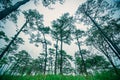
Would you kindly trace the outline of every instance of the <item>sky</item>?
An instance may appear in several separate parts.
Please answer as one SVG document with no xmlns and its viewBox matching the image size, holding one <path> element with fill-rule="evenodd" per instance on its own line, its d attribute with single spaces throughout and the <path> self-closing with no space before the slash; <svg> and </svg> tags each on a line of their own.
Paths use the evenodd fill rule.
<svg viewBox="0 0 120 80">
<path fill-rule="evenodd" d="M 85 1 L 87 0 L 65 0 L 64 4 L 62 5 L 58 3 L 57 3 L 54 5 L 48 6 L 52 9 L 50 9 L 47 7 L 45 7 L 40 3 L 35 6 L 33 2 L 34 1 L 31 1 L 27 3 L 19 8 L 20 9 L 23 11 L 23 10 L 34 9 L 39 10 L 37 11 L 41 12 L 39 13 L 44 15 L 44 25 L 47 26 L 51 26 L 51 22 L 54 20 L 55 20 L 64 14 L 64 13 L 68 12 L 71 14 L 69 15 L 74 15 L 76 10 L 77 10 L 78 6 Z M 40 47 L 35 47 L 34 45 L 29 43 L 28 39 L 28 35 L 26 35 L 23 33 L 21 33 L 19 37 L 21 37 L 25 40 L 25 44 L 24 45 L 20 45 L 19 51 L 20 50 L 24 49 L 28 51 L 30 55 L 34 58 L 37 58 L 38 55 L 40 55 L 38 54 L 42 52 L 42 45 L 38 46 Z M 8 21 L 6 24 L 7 24 L 5 28 L 6 30 L 6 34 L 10 36 L 11 37 L 12 37 L 16 34 L 15 30 L 16 31 L 16 25 L 13 23 Z M 78 48 L 74 43 L 74 42 L 70 45 L 68 45 L 64 44 L 63 49 L 69 54 L 73 56 L 74 54 L 78 49 Z M 18 26 L 17 28 L 20 29 L 21 27 L 25 22 L 24 16 L 23 16 L 21 12 L 20 15 L 18 17 L 18 21 L 17 26 Z M 76 27 L 82 30 L 86 30 L 85 31 L 87 30 L 87 26 L 86 26 L 82 24 L 76 24 Z M 49 37 L 46 38 L 50 40 L 53 41 L 50 37 Z M 49 47 L 51 47 L 50 45 Z"/>
<path fill-rule="evenodd" d="M 53 9 L 49 9 L 48 7 L 44 7 L 40 2 L 39 5 L 35 6 L 34 6 L 33 2 L 30 2 L 26 4 L 27 5 L 21 7 L 22 10 L 22 8 L 24 9 L 28 9 L 29 6 L 30 9 L 35 8 L 41 13 L 39 14 L 43 14 L 44 16 L 44 25 L 47 26 L 51 26 L 51 22 L 54 20 L 55 20 L 64 14 L 64 13 L 68 12 L 71 14 L 69 15 L 74 15 L 76 10 L 77 10 L 78 6 L 86 0 L 66 0 L 64 4 L 62 5 L 58 3 L 54 5 L 49 6 Z M 29 52 L 30 52 L 31 56 L 36 57 L 38 56 L 42 48 L 42 45 L 37 48 L 34 46 L 29 46 L 32 45 L 28 43 L 30 42 L 26 41 L 26 46 L 23 47 L 28 48 Z M 73 56 L 74 56 L 74 54 L 78 49 L 78 47 L 73 43 L 70 45 L 63 44 L 65 45 L 63 45 L 63 49 L 69 54 Z M 88 28 L 82 24 L 77 24 L 77 28 L 78 27 L 83 30 L 85 30 Z M 52 38 L 51 40 L 49 36 L 48 39 L 49 40 L 53 41 L 52 40 Z"/>
</svg>

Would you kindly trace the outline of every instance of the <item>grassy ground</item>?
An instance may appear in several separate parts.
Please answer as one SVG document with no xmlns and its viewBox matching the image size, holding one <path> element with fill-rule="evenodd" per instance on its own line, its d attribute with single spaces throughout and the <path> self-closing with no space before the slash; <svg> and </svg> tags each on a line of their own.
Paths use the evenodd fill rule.
<svg viewBox="0 0 120 80">
<path fill-rule="evenodd" d="M 118 76 L 114 74 L 111 72 L 104 72 L 100 74 L 96 73 L 93 77 L 92 75 L 84 76 L 74 76 L 70 75 L 72 76 L 68 76 L 54 75 L 44 75 L 30 76 L 12 76 L 6 75 L 4 76 L 0 76 L 0 80 L 120 80 L 120 76 Z"/>
</svg>

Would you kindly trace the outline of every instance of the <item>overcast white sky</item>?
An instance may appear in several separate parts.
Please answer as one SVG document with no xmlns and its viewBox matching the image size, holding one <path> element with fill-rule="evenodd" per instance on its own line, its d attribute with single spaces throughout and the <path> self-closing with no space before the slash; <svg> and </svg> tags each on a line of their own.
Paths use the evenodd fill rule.
<svg viewBox="0 0 120 80">
<path fill-rule="evenodd" d="M 65 0 L 65 3 L 62 5 L 58 3 L 56 5 L 52 5 L 51 8 L 53 8 L 52 10 L 45 7 L 43 7 L 43 6 L 40 2 L 36 7 L 32 1 L 31 1 L 24 5 L 20 7 L 21 10 L 36 9 L 41 13 L 39 14 L 43 14 L 44 16 L 44 23 L 46 26 L 50 26 L 51 25 L 51 21 L 55 20 L 61 16 L 63 14 L 67 12 L 71 13 L 70 14 L 70 15 L 74 15 L 74 14 L 77 9 L 79 5 L 85 1 L 87 0 Z M 40 54 L 38 53 L 42 52 L 42 45 L 38 47 L 38 48 L 31 44 L 29 44 L 28 37 L 28 36 L 23 33 L 21 33 L 20 36 L 21 37 L 25 40 L 25 45 L 22 46 L 21 44 L 20 49 L 24 49 L 28 51 L 31 55 L 31 56 L 35 58 Z M 5 26 L 7 27 L 4 27 L 8 30 L 6 30 L 6 34 L 12 37 L 16 33 L 15 30 L 16 29 L 15 24 L 9 22 L 5 24 L 10 24 Z M 70 45 L 66 45 L 64 44 L 63 48 L 68 54 L 73 55 L 74 55 L 74 52 L 78 50 L 77 46 L 73 43 Z M 22 28 L 20 27 L 24 24 L 25 20 L 23 15 L 20 15 L 18 19 L 18 28 Z M 82 24 L 77 24 L 76 26 L 81 29 L 84 30 L 85 30 L 88 28 Z M 50 38 L 49 40 L 51 40 Z"/>
</svg>

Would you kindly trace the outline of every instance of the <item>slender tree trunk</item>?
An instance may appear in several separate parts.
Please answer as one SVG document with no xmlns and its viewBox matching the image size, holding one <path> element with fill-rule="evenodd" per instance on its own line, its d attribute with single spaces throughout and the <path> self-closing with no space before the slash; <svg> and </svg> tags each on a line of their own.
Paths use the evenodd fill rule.
<svg viewBox="0 0 120 80">
<path fill-rule="evenodd" d="M 60 56 L 61 54 L 60 63 L 60 74 L 62 75 L 63 74 L 62 70 L 63 66 L 63 60 L 62 56 L 63 58 L 62 51 L 63 42 L 61 37 L 61 47 Z"/>
<path fill-rule="evenodd" d="M 46 70 L 47 62 L 47 43 L 45 43 L 45 63 L 44 70 L 44 74 L 46 74 Z"/>
<path fill-rule="evenodd" d="M 62 52 L 63 42 L 62 38 L 63 36 L 63 32 L 61 28 L 60 30 L 60 39 L 61 45 L 60 50 L 61 48 L 60 53 L 60 74 L 62 75 L 63 74 L 62 70 L 63 66 L 63 57 Z"/>
<path fill-rule="evenodd" d="M 57 70 L 59 73 L 60 75 L 60 56 L 61 58 L 60 52 L 57 56 L 58 60 L 57 61 Z"/>
<path fill-rule="evenodd" d="M 31 0 L 22 0 L 24 1 L 20 1 L 18 2 L 14 5 L 10 7 L 5 9 L 2 11 L 0 11 L 0 20 L 4 18 L 11 13 L 16 10 L 22 5 L 30 1 Z"/>
<path fill-rule="evenodd" d="M 119 54 L 116 53 L 116 52 L 109 43 L 107 39 L 106 41 L 105 37 L 104 39 L 112 50 L 119 59 L 120 61 L 120 57 Z"/>
<path fill-rule="evenodd" d="M 53 74 L 53 64 L 51 60 L 51 74 Z"/>
<path fill-rule="evenodd" d="M 18 36 L 22 31 L 26 25 L 27 24 L 27 20 L 25 23 L 15 36 L 13 38 L 9 44 L 7 46 L 2 52 L 0 55 L 0 59 L 2 59 L 2 58 L 8 50 L 10 47 L 12 43 L 13 45 L 13 43 L 16 39 Z"/>
<path fill-rule="evenodd" d="M 81 59 L 82 59 L 82 66 L 81 67 L 82 67 L 81 69 L 83 70 L 81 70 L 82 71 L 82 75 L 85 72 L 85 74 L 87 75 L 86 65 L 85 65 L 85 62 L 82 53 L 81 52 L 80 44 L 79 44 L 80 43 L 77 37 L 77 43 L 78 43 L 79 53 L 81 55 Z M 83 67 L 82 66 L 83 66 Z"/>
<path fill-rule="evenodd" d="M 46 74 L 46 70 L 47 62 L 47 44 L 46 40 L 45 35 L 46 34 L 42 33 L 44 38 L 45 50 L 45 58 L 44 62 L 45 60 L 44 69 L 44 74 Z"/>
<path fill-rule="evenodd" d="M 96 20 L 93 20 L 91 16 L 88 14 L 86 13 L 88 12 L 84 12 L 87 17 L 89 17 L 89 18 L 98 29 L 100 32 L 100 34 L 109 42 L 107 42 L 110 47 L 119 59 L 120 59 L 118 55 L 120 55 L 120 50 L 117 46 L 117 45 L 112 42 L 107 36 L 105 33 L 106 32 L 103 32 L 101 28 L 99 26 L 95 21 Z"/>
<path fill-rule="evenodd" d="M 82 60 L 82 64 L 80 69 L 81 69 L 81 73 L 83 74 L 83 67 L 81 67 L 85 65 L 83 65 L 83 60 L 84 62 L 80 49 L 81 51 L 78 39 L 77 40 L 78 45 L 79 53 L 81 56 Z M 79 72 L 79 74 L 80 74 L 80 73 Z"/>
<path fill-rule="evenodd" d="M 55 66 L 54 73 L 56 76 L 57 71 L 56 73 L 57 67 L 57 57 L 58 51 L 57 53 L 58 47 L 58 38 L 56 41 L 56 47 L 55 45 L 56 50 L 55 59 Z"/>
</svg>

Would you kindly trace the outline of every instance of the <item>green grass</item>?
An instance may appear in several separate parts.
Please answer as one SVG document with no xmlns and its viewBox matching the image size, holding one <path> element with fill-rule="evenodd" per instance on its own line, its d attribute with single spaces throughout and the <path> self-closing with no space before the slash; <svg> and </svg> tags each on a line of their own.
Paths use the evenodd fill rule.
<svg viewBox="0 0 120 80">
<path fill-rule="evenodd" d="M 120 80 L 120 73 L 119 76 L 117 75 L 112 71 L 107 71 L 109 72 L 103 72 L 100 74 L 96 73 L 94 76 L 95 79 L 100 80 Z"/>
<path fill-rule="evenodd" d="M 81 76 L 82 77 L 78 76 L 74 76 L 70 75 L 72 76 L 68 76 L 54 75 L 45 75 L 31 76 L 14 76 L 4 75 L 6 76 L 1 76 L 0 79 L 5 80 L 86 80 L 85 77 Z"/>
<path fill-rule="evenodd" d="M 25 76 L 12 76 L 8 75 L 0 76 L 0 80 L 120 80 L 120 76 L 118 76 L 114 74 L 112 73 L 114 72 L 102 72 L 101 74 L 97 73 L 93 76 L 92 75 L 84 76 L 75 76 L 69 75 L 69 76 L 55 75 L 44 75 L 30 76 L 29 75 Z"/>
</svg>

